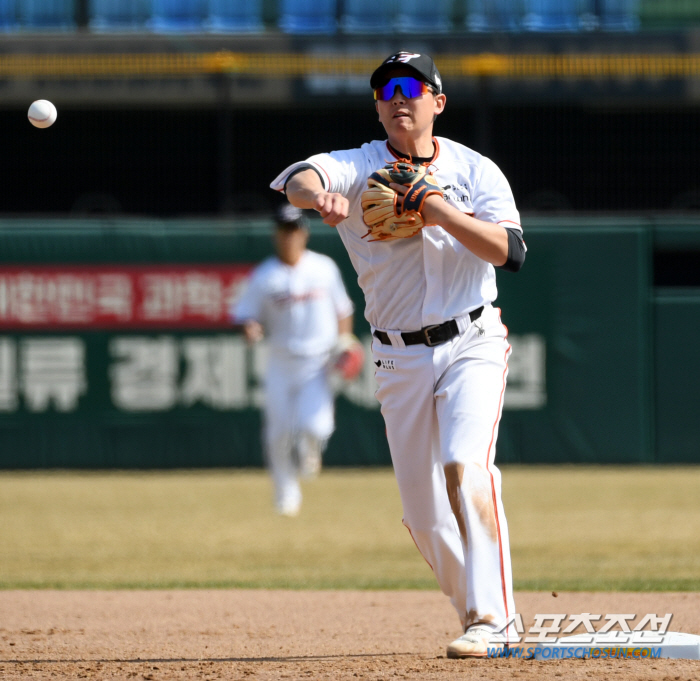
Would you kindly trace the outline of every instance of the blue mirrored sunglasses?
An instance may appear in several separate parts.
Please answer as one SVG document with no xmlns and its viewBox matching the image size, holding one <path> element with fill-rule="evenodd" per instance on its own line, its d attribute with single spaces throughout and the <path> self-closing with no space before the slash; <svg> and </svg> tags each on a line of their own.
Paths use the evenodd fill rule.
<svg viewBox="0 0 700 681">
<path fill-rule="evenodd" d="M 374 90 L 374 100 L 387 101 L 392 99 L 395 93 L 397 87 L 399 87 L 404 97 L 408 99 L 412 99 L 432 91 L 430 87 L 425 83 L 413 77 L 407 76 L 391 78 L 385 85 Z"/>
</svg>

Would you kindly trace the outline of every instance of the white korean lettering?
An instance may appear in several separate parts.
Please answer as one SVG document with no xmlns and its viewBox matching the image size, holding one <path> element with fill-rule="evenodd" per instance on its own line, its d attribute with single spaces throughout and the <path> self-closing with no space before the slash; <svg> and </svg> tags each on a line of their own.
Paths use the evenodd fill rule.
<svg viewBox="0 0 700 681">
<path fill-rule="evenodd" d="M 55 300 L 48 300 L 50 312 L 58 322 L 71 323 L 83 323 L 91 321 L 94 311 L 94 304 L 95 292 L 94 281 L 88 276 L 68 274 L 62 274 L 55 277 L 54 281 L 55 291 Z"/>
<path fill-rule="evenodd" d="M 538 334 L 510 335 L 509 340 L 512 347 L 512 352 L 509 360 L 508 383 L 506 391 L 504 405 L 504 409 L 540 409 L 544 407 L 547 400 L 545 371 L 546 367 L 546 341 L 544 337 Z"/>
<path fill-rule="evenodd" d="M 0 411 L 7 412 L 16 411 L 18 404 L 16 346 L 14 339 L 3 336 L 0 340 Z"/>
<path fill-rule="evenodd" d="M 182 318 L 183 298 L 183 289 L 180 278 L 176 275 L 158 274 L 148 274 L 142 277 L 144 297 L 142 305 L 142 319 L 158 321 L 173 321 Z"/>
<path fill-rule="evenodd" d="M 608 622 L 600 629 L 600 633 L 604 633 L 610 631 L 615 624 L 619 624 L 622 631 L 628 632 L 631 631 L 628 621 L 634 620 L 635 616 L 634 614 L 606 614 L 604 619 Z"/>
<path fill-rule="evenodd" d="M 28 410 L 35 412 L 47 411 L 52 404 L 57 411 L 68 412 L 77 409 L 79 397 L 86 392 L 87 386 L 85 363 L 85 348 L 83 340 L 77 337 L 64 338 L 32 338 L 24 339 L 21 344 L 21 390 Z"/>
<path fill-rule="evenodd" d="M 659 617 L 654 614 L 646 614 L 635 627 L 633 631 L 633 642 L 641 645 L 653 643 L 663 643 L 664 637 L 673 616 L 670 612 L 663 617 Z M 643 630 L 648 623 L 650 630 Z"/>
<path fill-rule="evenodd" d="M 181 391 L 181 403 L 186 406 L 199 402 L 220 410 L 241 408 L 247 405 L 246 344 L 240 336 L 221 336 L 213 338 L 187 338 L 183 340 L 182 349 L 186 365 Z"/>
<path fill-rule="evenodd" d="M 96 308 L 98 315 L 112 317 L 121 321 L 127 321 L 132 318 L 133 310 L 133 294 L 131 278 L 127 274 L 112 273 L 98 274 L 97 281 Z"/>
<path fill-rule="evenodd" d="M 494 631 L 494 634 L 500 634 L 511 644 L 520 643 L 522 634 L 524 633 L 524 628 L 522 616 L 520 613 L 514 613 L 501 624 L 497 625 Z"/>
<path fill-rule="evenodd" d="M 556 641 L 557 636 L 551 637 L 547 636 L 550 634 L 558 634 L 560 631 L 561 623 L 565 618 L 566 614 L 535 614 L 535 624 L 529 630 L 530 633 L 535 633 L 539 634 L 535 637 L 530 636 L 525 638 L 525 642 L 551 642 Z M 553 623 L 549 626 L 543 626 L 546 621 L 550 621 Z"/>
<path fill-rule="evenodd" d="M 666 633 L 673 616 L 671 613 L 667 613 L 664 617 L 660 617 L 655 614 L 646 614 L 635 627 L 633 631 L 638 631 L 643 630 L 646 625 L 649 624 L 651 631 L 658 631 L 661 633 Z"/>
<path fill-rule="evenodd" d="M 218 275 L 189 272 L 184 277 L 184 293 L 185 307 L 188 314 L 203 317 L 210 320 L 218 320 L 222 315 L 224 299 L 222 282 Z"/>
<path fill-rule="evenodd" d="M 572 622 L 564 630 L 561 634 L 571 634 L 581 625 L 583 625 L 587 633 L 586 635 L 582 634 L 578 634 L 578 641 L 582 643 L 592 643 L 594 640 L 595 629 L 593 625 L 593 621 L 597 621 L 601 619 L 601 614 L 582 613 L 577 615 L 572 614 L 568 619 Z"/>
<path fill-rule="evenodd" d="M 11 316 L 22 323 L 42 323 L 50 321 L 50 308 L 49 303 L 55 296 L 55 286 L 49 279 L 27 273 L 22 273 L 14 279 L 10 294 Z"/>
<path fill-rule="evenodd" d="M 115 406 L 126 411 L 161 411 L 170 409 L 175 405 L 177 398 L 177 381 L 179 360 L 177 342 L 173 337 L 164 336 L 156 338 L 138 337 L 115 337 L 110 344 L 110 353 L 117 361 L 110 368 L 112 400 Z"/>
</svg>

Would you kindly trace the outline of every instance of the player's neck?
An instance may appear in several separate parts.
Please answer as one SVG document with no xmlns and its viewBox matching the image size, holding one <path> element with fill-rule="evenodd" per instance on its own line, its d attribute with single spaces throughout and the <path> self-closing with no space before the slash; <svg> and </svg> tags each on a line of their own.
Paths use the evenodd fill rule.
<svg viewBox="0 0 700 681">
<path fill-rule="evenodd" d="M 278 253 L 278 257 L 280 261 L 286 265 L 293 267 L 299 263 L 303 256 L 305 251 L 303 249 L 302 251 L 298 251 L 283 253 Z"/>
<path fill-rule="evenodd" d="M 404 138 L 398 139 L 390 137 L 388 141 L 393 151 L 402 158 L 426 158 L 431 159 L 435 153 L 435 149 L 431 133 L 427 137 L 423 136 L 417 140 L 413 140 L 409 138 Z"/>
</svg>

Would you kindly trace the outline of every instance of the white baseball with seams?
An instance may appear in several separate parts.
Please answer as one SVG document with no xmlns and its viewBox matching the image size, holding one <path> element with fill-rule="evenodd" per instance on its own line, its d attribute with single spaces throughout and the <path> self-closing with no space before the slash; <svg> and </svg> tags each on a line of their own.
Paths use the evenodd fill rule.
<svg viewBox="0 0 700 681">
<path fill-rule="evenodd" d="M 39 128 L 48 128 L 57 120 L 57 110 L 53 103 L 47 100 L 35 100 L 30 106 L 28 112 L 28 119 L 33 126 Z"/>
</svg>

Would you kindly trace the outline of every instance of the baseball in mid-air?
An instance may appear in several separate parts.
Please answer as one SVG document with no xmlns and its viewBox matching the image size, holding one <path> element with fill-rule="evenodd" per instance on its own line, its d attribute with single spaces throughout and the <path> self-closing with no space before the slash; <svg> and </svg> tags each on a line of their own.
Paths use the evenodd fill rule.
<svg viewBox="0 0 700 681">
<path fill-rule="evenodd" d="M 32 103 L 28 111 L 28 118 L 31 124 L 38 128 L 48 128 L 57 120 L 57 110 L 53 103 L 47 100 L 37 100 Z"/>
</svg>

